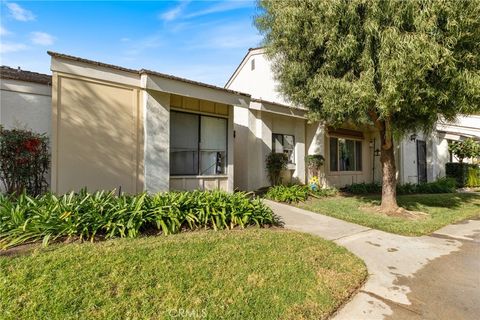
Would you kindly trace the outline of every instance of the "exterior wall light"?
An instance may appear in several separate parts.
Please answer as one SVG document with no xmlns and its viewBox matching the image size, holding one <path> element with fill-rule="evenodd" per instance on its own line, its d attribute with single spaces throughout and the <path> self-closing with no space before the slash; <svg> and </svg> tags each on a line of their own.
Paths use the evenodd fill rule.
<svg viewBox="0 0 480 320">
<path fill-rule="evenodd" d="M 410 141 L 416 141 L 417 137 L 417 134 L 416 133 L 412 133 L 414 134 L 410 135 Z"/>
<path fill-rule="evenodd" d="M 380 151 L 377 147 L 377 149 L 375 149 L 374 154 L 376 156 L 380 156 Z"/>
</svg>

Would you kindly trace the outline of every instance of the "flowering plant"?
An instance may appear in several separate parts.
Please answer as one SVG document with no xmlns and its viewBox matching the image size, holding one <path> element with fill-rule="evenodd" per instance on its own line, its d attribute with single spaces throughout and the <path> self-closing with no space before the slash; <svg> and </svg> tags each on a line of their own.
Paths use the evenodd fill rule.
<svg viewBox="0 0 480 320">
<path fill-rule="evenodd" d="M 309 183 L 309 187 L 312 191 L 316 191 L 320 189 L 320 182 L 317 176 L 314 176 L 310 178 Z"/>
<path fill-rule="evenodd" d="M 48 138 L 44 135 L 35 133 L 29 130 L 22 130 L 18 129 L 6 130 L 0 126 L 0 177 L 7 193 L 18 194 L 25 190 L 28 194 L 37 195 L 46 191 L 48 184 L 45 177 L 49 167 L 50 159 L 48 147 Z"/>
</svg>

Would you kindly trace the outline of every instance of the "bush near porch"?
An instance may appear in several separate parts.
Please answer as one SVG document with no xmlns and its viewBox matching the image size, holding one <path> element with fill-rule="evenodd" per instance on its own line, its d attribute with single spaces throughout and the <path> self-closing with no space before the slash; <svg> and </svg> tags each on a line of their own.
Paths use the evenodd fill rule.
<svg viewBox="0 0 480 320">
<path fill-rule="evenodd" d="M 279 225 L 280 221 L 268 207 L 258 198 L 251 199 L 244 193 L 231 194 L 219 191 L 205 192 L 198 191 L 190 192 L 170 192 L 151 195 L 144 193 L 137 195 L 117 195 L 113 192 L 100 191 L 93 193 L 82 191 L 77 194 L 73 193 L 57 196 L 51 193 L 34 197 L 22 194 L 18 197 L 0 195 L 0 248 L 7 248 L 27 242 L 43 240 L 44 244 L 59 238 L 71 238 L 83 240 L 92 240 L 96 238 L 137 237 L 143 234 L 161 233 L 168 234 L 203 228 L 222 229 L 242 228 L 250 225 L 265 226 Z"/>
<path fill-rule="evenodd" d="M 446 176 L 455 179 L 458 188 L 469 187 L 475 187 L 480 186 L 480 166 L 478 165 L 466 163 L 446 163 L 445 167 L 446 169 Z"/>
<path fill-rule="evenodd" d="M 281 229 L 262 229 L 253 227 L 242 230 L 189 232 L 165 237 L 148 237 L 133 239 L 115 239 L 97 243 L 69 244 L 55 244 L 46 248 L 36 247 L 15 256 L 0 257 L 0 318 L 4 320 L 25 319 L 249 319 L 269 320 L 280 319 L 326 319 L 353 294 L 365 279 L 367 272 L 364 263 L 344 248 L 317 237 Z"/>
<path fill-rule="evenodd" d="M 302 201 L 306 201 L 310 197 L 324 197 L 333 196 L 337 194 L 338 190 L 334 188 L 320 188 L 313 190 L 308 186 L 304 185 L 277 185 L 269 188 L 265 194 L 266 198 L 271 200 L 288 203 L 297 203 Z"/>
<path fill-rule="evenodd" d="M 397 184 L 397 194 L 401 195 L 406 194 L 422 194 L 445 193 L 452 193 L 456 192 L 456 183 L 454 179 L 450 178 L 440 178 L 433 182 L 414 184 L 410 183 L 404 184 Z M 359 183 L 355 184 L 351 184 L 341 189 L 347 193 L 356 195 L 377 194 L 381 193 L 382 189 L 382 185 L 378 183 Z"/>
</svg>

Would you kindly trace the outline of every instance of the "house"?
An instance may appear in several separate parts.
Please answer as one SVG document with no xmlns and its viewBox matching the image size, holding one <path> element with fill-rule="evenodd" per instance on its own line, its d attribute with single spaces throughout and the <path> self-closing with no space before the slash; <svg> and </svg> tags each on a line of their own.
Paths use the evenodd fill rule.
<svg viewBox="0 0 480 320">
<path fill-rule="evenodd" d="M 250 49 L 226 84 L 225 88 L 249 93 L 252 97 L 249 107 L 234 107 L 234 117 L 236 137 L 235 142 L 236 146 L 235 171 L 249 173 L 241 177 L 237 175 L 236 186 L 243 190 L 252 190 L 269 185 L 265 164 L 266 156 L 273 151 L 287 153 L 289 158 L 288 171 L 291 171 L 291 181 L 305 183 L 308 175 L 305 160 L 305 155 L 322 154 L 326 160 L 319 177 L 323 184 L 329 186 L 343 186 L 347 184 L 378 181 L 381 176 L 379 157 L 375 155 L 374 150 L 379 147 L 378 129 L 372 127 L 357 128 L 349 124 L 341 128 L 332 128 L 318 122 L 310 123 L 306 117 L 306 110 L 300 106 L 292 106 L 278 91 L 271 67 L 271 63 L 266 57 L 263 48 Z M 241 151 L 241 146 L 249 146 Z"/>
<path fill-rule="evenodd" d="M 380 141 L 377 129 L 371 126 L 357 127 L 349 123 L 337 129 L 318 122 L 308 122 L 306 110 L 300 106 L 294 106 L 278 92 L 271 66 L 263 48 L 250 49 L 228 81 L 224 88 L 144 69 L 134 70 L 50 51 L 52 76 L 4 67 L 1 73 L 1 124 L 7 128 L 24 127 L 50 135 L 52 156 L 51 191 L 62 193 L 87 187 L 88 190 L 115 189 L 130 193 L 176 190 L 253 190 L 270 185 L 264 160 L 272 151 L 286 154 L 289 162 L 283 178 L 284 182 L 306 183 L 309 176 L 305 161 L 306 155 L 320 154 L 325 157 L 325 162 L 318 175 L 323 185 L 339 187 L 354 183 L 381 182 Z M 448 151 L 449 142 L 470 137 L 480 140 L 480 115 L 459 118 L 456 123 L 440 123 L 432 134 L 416 133 L 396 142 L 397 177 L 400 183 L 432 181 L 445 175 L 445 162 L 457 161 Z"/>
<path fill-rule="evenodd" d="M 51 128 L 51 76 L 49 75 L 11 68 L 6 66 L 0 66 L 0 124 L 3 128 L 8 129 L 19 128 L 32 130 L 34 132 L 50 136 Z M 0 191 L 4 191 L 3 182 L 0 186 Z"/>
<path fill-rule="evenodd" d="M 237 134 L 235 141 L 236 146 L 235 167 L 236 172 L 245 174 L 237 179 L 236 186 L 241 189 L 250 190 L 268 185 L 264 162 L 267 156 L 271 151 L 288 153 L 290 162 L 288 170 L 292 171 L 292 179 L 304 183 L 307 176 L 304 155 L 322 154 L 326 160 L 319 177 L 324 185 L 339 187 L 353 183 L 381 181 L 380 142 L 379 132 L 373 127 L 358 128 L 347 124 L 341 128 L 332 128 L 319 123 L 309 123 L 305 116 L 306 110 L 300 107 L 291 105 L 286 98 L 279 93 L 270 62 L 266 56 L 263 48 L 254 48 L 249 50 L 226 84 L 225 88 L 249 93 L 252 97 L 249 107 L 234 107 L 234 123 Z M 456 161 L 448 151 L 448 141 L 473 137 L 480 140 L 480 116 L 460 117 L 456 123 L 440 123 L 431 134 L 416 133 L 408 136 L 396 143 L 395 155 L 397 166 L 397 176 L 399 183 L 414 183 L 432 181 L 445 175 L 445 162 Z"/>
<path fill-rule="evenodd" d="M 52 172 L 51 187 L 54 192 L 61 193 L 86 187 L 91 190 L 116 188 L 129 193 L 137 193 L 143 191 L 154 192 L 170 190 L 217 189 L 233 192 L 234 188 L 234 153 L 233 106 L 249 105 L 250 95 L 148 70 L 134 70 L 53 52 L 49 52 L 51 59 L 52 81 Z"/>
<path fill-rule="evenodd" d="M 45 133 L 49 135 L 51 131 L 51 85 L 52 81 L 50 75 L 43 74 L 12 68 L 5 66 L 0 66 L 0 123 L 5 129 L 20 128 L 26 128 L 38 133 Z"/>
</svg>

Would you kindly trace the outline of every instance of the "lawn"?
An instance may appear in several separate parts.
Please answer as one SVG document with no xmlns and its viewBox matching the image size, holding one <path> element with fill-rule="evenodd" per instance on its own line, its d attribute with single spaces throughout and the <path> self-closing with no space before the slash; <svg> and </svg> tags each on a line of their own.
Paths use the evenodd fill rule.
<svg viewBox="0 0 480 320">
<path fill-rule="evenodd" d="M 398 204 L 408 210 L 416 211 L 420 211 L 428 214 L 426 218 L 421 220 L 408 220 L 404 218 L 384 216 L 377 213 L 366 212 L 362 207 L 380 204 L 380 196 L 365 196 L 337 197 L 307 200 L 307 202 L 297 204 L 301 208 L 320 213 L 351 222 L 365 226 L 390 232 L 403 235 L 414 236 L 429 234 L 446 225 L 470 218 L 480 218 L 480 195 L 461 193 L 451 193 L 449 194 L 433 194 L 401 195 L 397 197 Z"/>
<path fill-rule="evenodd" d="M 235 319 L 326 319 L 364 282 L 367 272 L 363 262 L 343 248 L 314 236 L 275 228 L 271 229 L 248 228 L 244 230 L 190 232 L 168 236 L 146 237 L 131 239 L 117 239 L 94 243 L 55 244 L 45 248 L 38 246 L 33 251 L 13 256 L 0 256 L 0 319 L 172 319 L 176 318 Z"/>
</svg>

